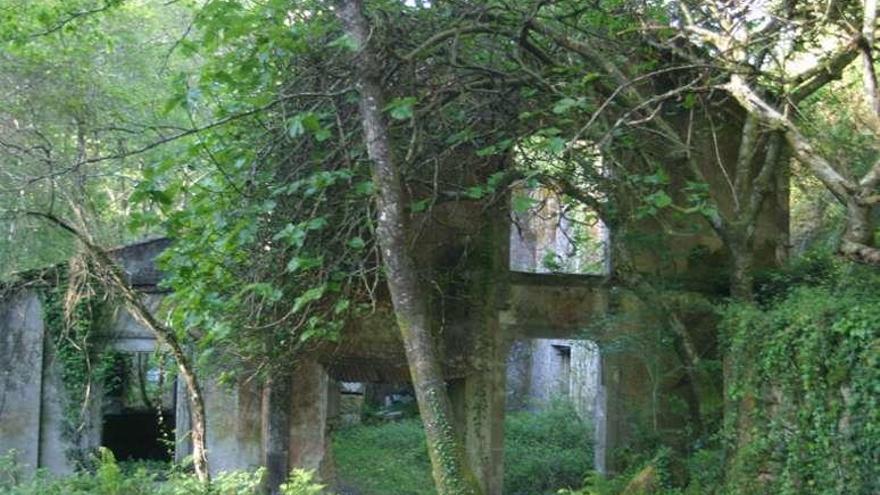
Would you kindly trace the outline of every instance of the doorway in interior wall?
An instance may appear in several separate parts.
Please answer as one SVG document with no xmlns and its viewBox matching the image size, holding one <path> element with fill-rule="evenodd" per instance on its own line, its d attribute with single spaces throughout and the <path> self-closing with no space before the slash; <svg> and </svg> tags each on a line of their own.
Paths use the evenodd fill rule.
<svg viewBox="0 0 880 495">
<path fill-rule="evenodd" d="M 101 435 L 101 444 L 110 450 L 118 461 L 147 461 L 170 462 L 173 457 L 172 443 L 175 435 L 175 380 L 169 377 L 161 356 L 147 352 L 117 352 L 111 356 L 111 365 L 104 381 L 103 416 Z"/>
</svg>

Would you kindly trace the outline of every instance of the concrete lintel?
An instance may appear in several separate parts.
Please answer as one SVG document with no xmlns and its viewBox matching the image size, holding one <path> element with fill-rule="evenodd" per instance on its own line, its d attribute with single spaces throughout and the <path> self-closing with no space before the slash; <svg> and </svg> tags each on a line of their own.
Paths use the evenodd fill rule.
<svg viewBox="0 0 880 495">
<path fill-rule="evenodd" d="M 119 339 L 113 339 L 109 341 L 109 346 L 114 350 L 122 352 L 129 352 L 133 353 L 138 352 L 154 352 L 157 348 L 157 343 L 155 339 L 149 338 L 123 338 Z"/>
</svg>

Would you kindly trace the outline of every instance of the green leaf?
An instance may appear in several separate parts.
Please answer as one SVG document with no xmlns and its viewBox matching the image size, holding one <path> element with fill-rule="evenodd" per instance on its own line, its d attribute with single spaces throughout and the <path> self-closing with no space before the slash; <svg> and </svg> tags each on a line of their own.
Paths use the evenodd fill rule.
<svg viewBox="0 0 880 495">
<path fill-rule="evenodd" d="M 351 35 L 346 33 L 329 43 L 328 46 L 335 48 L 341 48 L 355 53 L 358 49 L 358 44 L 356 39 Z"/>
<path fill-rule="evenodd" d="M 298 248 L 303 246 L 306 236 L 306 232 L 301 226 L 288 223 L 281 231 L 280 231 L 273 236 L 273 240 L 278 241 L 283 241 L 290 245 Z"/>
<path fill-rule="evenodd" d="M 601 78 L 601 74 L 594 72 L 589 72 L 582 78 L 581 83 L 584 85 L 589 85 Z"/>
<path fill-rule="evenodd" d="M 493 144 L 489 146 L 485 147 L 476 151 L 476 155 L 480 157 L 482 157 L 492 155 L 496 153 L 496 148 Z"/>
<path fill-rule="evenodd" d="M 307 222 L 306 227 L 309 230 L 319 230 L 325 228 L 328 222 L 325 217 L 317 217 L 312 219 Z"/>
<path fill-rule="evenodd" d="M 299 297 L 295 298 L 292 312 L 296 313 L 302 310 L 307 305 L 312 302 L 319 300 L 324 294 L 326 290 L 326 285 L 324 284 L 311 288 L 302 293 Z"/>
<path fill-rule="evenodd" d="M 579 104 L 578 100 L 569 97 L 565 97 L 558 101 L 554 106 L 552 110 L 555 114 L 559 115 L 564 114 L 568 112 Z"/>
<path fill-rule="evenodd" d="M 171 112 L 176 109 L 182 107 L 186 99 L 185 95 L 181 94 L 177 94 L 167 100 L 161 111 L 161 115 L 166 116 Z"/>
<path fill-rule="evenodd" d="M 557 136 L 553 136 L 548 142 L 548 147 L 551 152 L 555 154 L 560 154 L 565 150 L 567 143 L 563 138 Z"/>
<path fill-rule="evenodd" d="M 334 314 L 339 314 L 347 310 L 350 306 L 350 300 L 345 298 L 340 298 L 336 303 L 333 310 Z"/>
<path fill-rule="evenodd" d="M 431 202 L 429 198 L 427 198 L 422 200 L 411 203 L 410 207 L 411 213 L 419 213 L 425 211 Z"/>
<path fill-rule="evenodd" d="M 286 267 L 286 271 L 290 273 L 294 273 L 298 271 L 306 270 L 324 265 L 323 264 L 323 257 L 320 256 L 316 257 L 301 257 L 295 256 L 289 260 Z"/>
<path fill-rule="evenodd" d="M 315 139 L 319 142 L 323 142 L 330 138 L 332 135 L 331 131 L 325 128 L 322 128 L 314 133 Z"/>
<path fill-rule="evenodd" d="M 488 177 L 487 182 L 487 187 L 494 192 L 497 188 L 497 187 L 507 175 L 506 172 L 495 172 Z"/>
<path fill-rule="evenodd" d="M 394 119 L 399 120 L 406 120 L 412 118 L 413 114 L 413 108 L 417 101 L 417 98 L 413 97 L 405 97 L 403 98 L 395 98 L 386 106 L 384 110 L 389 112 L 390 116 Z"/>
<path fill-rule="evenodd" d="M 512 199 L 512 208 L 515 213 L 521 214 L 526 212 L 533 206 L 537 203 L 537 200 L 528 196 L 522 195 L 515 195 Z"/>
<path fill-rule="evenodd" d="M 672 199 L 666 192 L 661 190 L 654 193 L 646 197 L 646 201 L 650 204 L 659 209 L 665 208 L 669 206 L 673 203 Z"/>
<path fill-rule="evenodd" d="M 469 198 L 474 199 L 481 199 L 485 194 L 485 189 L 481 186 L 472 186 L 465 191 L 465 195 Z"/>
<path fill-rule="evenodd" d="M 367 196 L 368 195 L 372 195 L 374 191 L 373 183 L 371 180 L 368 180 L 357 183 L 354 187 L 354 192 L 359 195 Z"/>
<path fill-rule="evenodd" d="M 313 133 L 318 131 L 322 129 L 321 123 L 319 117 L 315 113 L 311 112 L 305 112 L 300 114 L 299 114 L 303 127 L 308 131 Z"/>
<path fill-rule="evenodd" d="M 293 117 L 288 125 L 288 135 L 293 138 L 301 136 L 305 133 L 305 128 L 302 120 L 299 114 Z"/>
<path fill-rule="evenodd" d="M 281 298 L 282 294 L 281 290 L 278 289 L 268 283 L 253 283 L 245 286 L 239 293 L 243 294 L 248 292 L 252 292 L 273 302 L 277 302 Z"/>
<path fill-rule="evenodd" d="M 363 239 L 359 237 L 354 237 L 348 241 L 348 245 L 353 249 L 357 250 L 361 250 L 365 247 L 365 243 Z"/>
</svg>

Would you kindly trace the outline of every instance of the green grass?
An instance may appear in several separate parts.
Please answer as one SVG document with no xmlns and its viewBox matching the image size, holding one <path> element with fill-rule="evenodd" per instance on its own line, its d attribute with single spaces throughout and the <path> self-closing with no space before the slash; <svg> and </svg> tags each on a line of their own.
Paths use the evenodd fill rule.
<svg viewBox="0 0 880 495">
<path fill-rule="evenodd" d="M 422 427 L 419 418 L 377 425 L 357 425 L 340 430 L 333 436 L 333 451 L 337 466 L 339 476 L 344 483 L 355 486 L 365 495 L 431 495 L 435 494 L 430 473 L 429 461 Z"/>
<path fill-rule="evenodd" d="M 535 413 L 523 412 L 509 413 L 505 422 L 505 495 L 530 495 L 555 494 L 559 488 L 580 486 L 586 473 L 591 469 L 593 454 L 591 442 L 592 431 L 588 424 L 579 419 L 570 405 L 559 403 L 545 411 Z M 356 487 L 365 495 L 432 495 L 436 493 L 433 488 L 422 426 L 417 418 L 377 425 L 358 425 L 337 431 L 333 439 L 333 448 L 339 476 L 343 483 Z"/>
</svg>

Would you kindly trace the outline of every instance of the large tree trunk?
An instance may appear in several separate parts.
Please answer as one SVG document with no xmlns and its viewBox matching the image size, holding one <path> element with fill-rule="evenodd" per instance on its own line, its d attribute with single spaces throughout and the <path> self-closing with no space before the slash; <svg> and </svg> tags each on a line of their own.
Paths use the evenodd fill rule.
<svg viewBox="0 0 880 495">
<path fill-rule="evenodd" d="M 454 431 L 451 406 L 431 327 L 431 323 L 426 296 L 421 289 L 412 255 L 408 252 L 404 197 L 399 171 L 393 158 L 386 125 L 381 112 L 384 105 L 380 62 L 368 45 L 369 30 L 360 0 L 337 0 L 337 13 L 347 32 L 358 45 L 357 86 L 361 96 L 360 107 L 368 154 L 372 162 L 372 176 L 377 189 L 377 236 L 397 321 L 402 337 L 422 420 L 424 424 L 435 484 L 439 495 L 479 494 L 480 490 L 473 475 L 467 467 L 462 446 Z"/>
<path fill-rule="evenodd" d="M 754 256 L 753 247 L 735 244 L 728 247 L 731 254 L 732 266 L 730 284 L 730 294 L 732 299 L 739 302 L 751 302 L 754 297 Z"/>
<path fill-rule="evenodd" d="M 880 181 L 880 162 L 876 163 L 858 182 L 851 180 L 839 171 L 840 167 L 824 156 L 791 120 L 761 98 L 755 90 L 748 85 L 742 77 L 733 76 L 725 88 L 741 105 L 745 110 L 783 132 L 794 157 L 809 168 L 812 172 L 846 209 L 846 225 L 839 249 L 842 254 L 856 261 L 880 266 L 880 249 L 874 243 L 874 226 L 871 220 L 873 209 L 880 201 L 875 191 Z"/>
<path fill-rule="evenodd" d="M 847 224 L 841 242 L 840 250 L 842 254 L 857 261 L 880 266 L 880 249 L 874 246 L 874 233 L 875 227 L 872 221 L 872 207 L 863 203 L 857 198 L 849 198 L 846 205 L 847 215 Z"/>
<path fill-rule="evenodd" d="M 160 323 L 146 306 L 139 295 L 127 281 L 121 269 L 105 250 L 93 243 L 87 235 L 54 215 L 29 211 L 29 215 L 45 219 L 76 237 L 85 248 L 99 270 L 102 282 L 121 297 L 133 318 L 151 331 L 159 343 L 165 345 L 170 351 L 186 387 L 191 413 L 191 437 L 193 445 L 193 461 L 196 474 L 200 481 L 210 483 L 210 478 L 206 450 L 206 422 L 204 402 L 200 385 L 194 368 L 190 359 L 184 350 L 173 330 Z"/>
</svg>

